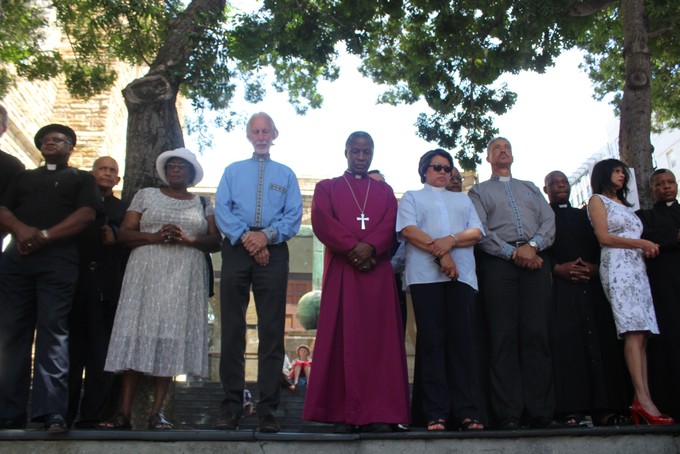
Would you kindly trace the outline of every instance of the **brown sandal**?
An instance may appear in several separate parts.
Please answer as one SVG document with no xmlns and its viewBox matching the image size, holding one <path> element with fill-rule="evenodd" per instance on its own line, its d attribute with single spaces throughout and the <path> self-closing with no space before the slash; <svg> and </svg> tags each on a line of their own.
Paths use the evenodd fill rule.
<svg viewBox="0 0 680 454">
<path fill-rule="evenodd" d="M 478 420 L 474 418 L 465 418 L 460 422 L 459 429 L 461 431 L 469 431 L 484 430 L 484 425 Z"/>
<path fill-rule="evenodd" d="M 446 431 L 447 429 L 446 424 L 446 420 L 442 419 L 436 419 L 438 420 L 433 420 L 428 422 L 426 427 L 428 431 Z"/>
<path fill-rule="evenodd" d="M 100 422 L 98 425 L 98 429 L 111 430 L 131 430 L 132 428 L 131 424 L 130 417 L 121 412 L 118 412 L 108 420 Z"/>
<path fill-rule="evenodd" d="M 148 429 L 153 430 L 170 430 L 174 428 L 173 424 L 166 420 L 162 412 L 158 412 L 158 413 L 151 415 L 148 420 Z"/>
</svg>

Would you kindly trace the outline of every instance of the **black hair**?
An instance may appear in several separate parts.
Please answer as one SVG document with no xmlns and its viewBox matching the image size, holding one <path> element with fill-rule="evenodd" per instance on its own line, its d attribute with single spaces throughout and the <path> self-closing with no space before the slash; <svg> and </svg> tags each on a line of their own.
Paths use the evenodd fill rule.
<svg viewBox="0 0 680 454">
<path fill-rule="evenodd" d="M 366 132 L 362 131 L 356 131 L 352 133 L 351 133 L 346 141 L 345 148 L 346 151 L 352 140 L 356 138 L 364 138 L 370 141 L 371 147 L 372 148 L 374 148 L 374 142 L 370 134 Z"/>
<path fill-rule="evenodd" d="M 443 149 L 439 148 L 427 152 L 421 156 L 418 167 L 418 172 L 421 178 L 421 183 L 425 183 L 426 179 L 425 175 L 428 167 L 435 156 L 440 156 L 448 160 L 450 165 L 453 167 L 453 159 L 450 153 Z"/>
<path fill-rule="evenodd" d="M 630 173 L 626 164 L 619 160 L 614 158 L 602 160 L 594 165 L 591 174 L 591 187 L 594 194 L 614 193 L 625 206 L 631 207 L 632 205 L 626 198 L 629 192 L 628 183 L 630 180 Z M 611 178 L 615 168 L 622 168 L 625 176 L 623 187 L 615 192 Z"/>
<path fill-rule="evenodd" d="M 668 173 L 669 173 L 675 177 L 674 173 L 670 170 L 665 168 L 660 168 L 656 170 L 650 175 L 648 182 L 650 186 L 652 185 L 654 177 L 661 174 Z"/>
</svg>

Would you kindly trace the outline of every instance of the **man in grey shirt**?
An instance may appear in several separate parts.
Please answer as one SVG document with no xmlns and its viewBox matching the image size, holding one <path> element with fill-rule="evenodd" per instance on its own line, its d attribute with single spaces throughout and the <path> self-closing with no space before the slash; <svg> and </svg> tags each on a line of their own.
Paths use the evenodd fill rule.
<svg viewBox="0 0 680 454">
<path fill-rule="evenodd" d="M 511 178 L 511 168 L 513 161 L 512 148 L 507 138 L 495 137 L 487 146 L 487 160 L 492 166 L 492 177 L 487 181 L 473 186 L 468 193 L 483 224 L 486 236 L 477 246 L 477 264 L 485 316 L 489 332 L 491 379 L 491 402 L 497 419 L 496 426 L 500 429 L 512 430 L 520 428 L 522 413 L 526 410 L 527 423 L 532 429 L 553 426 L 554 398 L 550 354 L 547 331 L 548 308 L 551 295 L 551 274 L 543 252 L 554 241 L 555 229 L 554 213 L 534 183 Z"/>
</svg>

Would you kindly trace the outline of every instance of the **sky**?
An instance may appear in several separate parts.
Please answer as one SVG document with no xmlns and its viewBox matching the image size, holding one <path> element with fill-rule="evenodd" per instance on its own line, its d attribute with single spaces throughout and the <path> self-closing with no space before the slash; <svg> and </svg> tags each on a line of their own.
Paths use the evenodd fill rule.
<svg viewBox="0 0 680 454">
<path fill-rule="evenodd" d="M 358 59 L 351 56 L 342 56 L 340 78 L 334 82 L 322 82 L 319 89 L 325 100 L 322 109 L 311 110 L 304 116 L 297 115 L 284 94 L 275 93 L 272 88 L 263 102 L 254 105 L 237 100 L 231 108 L 248 115 L 263 110 L 273 117 L 280 134 L 271 150 L 272 158 L 291 167 L 299 177 L 321 178 L 339 176 L 348 165 L 344 155 L 344 143 L 351 132 L 363 129 L 374 137 L 375 147 L 372 168 L 379 169 L 396 192 L 421 188 L 417 167 L 420 156 L 438 145 L 421 140 L 416 134 L 415 122 L 418 114 L 428 110 L 424 103 L 407 106 L 377 105 L 376 100 L 383 89 L 357 73 Z M 496 123 L 501 135 L 508 138 L 513 146 L 514 162 L 512 170 L 514 177 L 531 181 L 542 188 L 544 175 L 553 170 L 561 170 L 568 176 L 616 135 L 618 123 L 609 104 L 592 99 L 592 86 L 586 74 L 578 68 L 582 58 L 578 51 L 568 51 L 558 58 L 555 65 L 544 74 L 526 72 L 502 78 L 518 95 L 516 105 L 506 114 L 497 118 Z M 199 159 L 205 170 L 205 176 L 199 187 L 216 187 L 225 166 L 232 162 L 250 157 L 253 148 L 246 139 L 244 126 L 230 132 L 212 131 L 215 137 L 212 148 L 203 151 Z M 482 163 L 478 168 L 480 182 L 489 178 L 490 168 L 482 154 Z M 199 150 L 189 135 L 186 140 L 187 148 Z"/>
</svg>

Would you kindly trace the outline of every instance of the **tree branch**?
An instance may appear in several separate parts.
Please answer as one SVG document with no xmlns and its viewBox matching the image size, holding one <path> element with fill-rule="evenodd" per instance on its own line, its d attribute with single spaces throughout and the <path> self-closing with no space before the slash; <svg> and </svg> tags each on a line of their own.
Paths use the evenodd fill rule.
<svg viewBox="0 0 680 454">
<path fill-rule="evenodd" d="M 226 0 L 192 0 L 185 10 L 175 20 L 170 22 L 167 36 L 150 69 L 149 74 L 166 73 L 168 76 L 172 69 L 178 69 L 186 65 L 197 44 L 196 37 L 205 36 L 205 28 L 217 24 L 226 6 Z M 179 85 L 182 81 L 177 79 L 177 75 L 170 76 L 173 84 Z"/>
<path fill-rule="evenodd" d="M 576 3 L 567 10 L 567 14 L 571 16 L 580 17 L 584 17 L 592 15 L 596 13 L 617 2 L 614 0 L 594 0 L 590 1 L 585 1 Z"/>
</svg>

